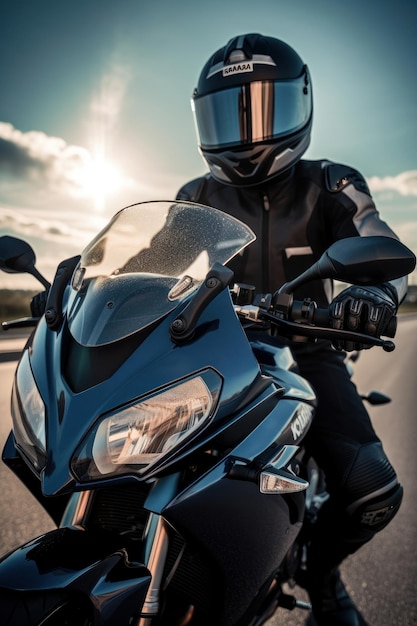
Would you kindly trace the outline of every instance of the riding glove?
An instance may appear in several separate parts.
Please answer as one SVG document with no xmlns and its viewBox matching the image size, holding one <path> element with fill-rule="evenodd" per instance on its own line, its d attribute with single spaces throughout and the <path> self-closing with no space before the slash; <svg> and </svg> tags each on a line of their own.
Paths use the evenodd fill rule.
<svg viewBox="0 0 417 626">
<path fill-rule="evenodd" d="M 398 303 L 394 287 L 387 282 L 381 285 L 365 287 L 353 285 L 344 290 L 334 298 L 329 309 L 332 328 L 342 330 L 350 330 L 378 337 L 382 335 L 394 336 L 396 327 L 396 315 Z M 338 350 L 348 351 L 367 349 L 372 346 L 357 342 L 336 339 L 332 345 Z"/>
<path fill-rule="evenodd" d="M 44 314 L 46 306 L 47 299 L 49 291 L 42 291 L 35 295 L 32 299 L 30 303 L 30 307 L 32 316 L 36 318 L 40 318 Z"/>
</svg>

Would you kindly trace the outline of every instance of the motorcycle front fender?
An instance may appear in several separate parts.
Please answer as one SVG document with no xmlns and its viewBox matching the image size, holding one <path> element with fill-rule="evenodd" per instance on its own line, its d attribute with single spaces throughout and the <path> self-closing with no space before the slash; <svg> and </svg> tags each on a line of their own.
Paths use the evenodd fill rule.
<svg viewBox="0 0 417 626">
<path fill-rule="evenodd" d="M 131 624 L 132 616 L 139 616 L 151 579 L 151 573 L 143 564 L 129 561 L 126 550 L 122 547 L 116 548 L 108 537 L 87 531 L 69 528 L 62 528 L 45 534 L 25 544 L 0 559 L 0 589 L 4 591 L 24 591 L 39 593 L 61 590 L 82 595 L 92 603 L 94 616 L 94 623 L 103 626 L 117 624 L 121 626 Z"/>
</svg>

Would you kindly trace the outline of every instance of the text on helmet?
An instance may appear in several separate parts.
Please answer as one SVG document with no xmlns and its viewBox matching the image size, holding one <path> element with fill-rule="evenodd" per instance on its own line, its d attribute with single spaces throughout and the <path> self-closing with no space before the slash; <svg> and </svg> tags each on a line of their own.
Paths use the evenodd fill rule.
<svg viewBox="0 0 417 626">
<path fill-rule="evenodd" d="M 227 76 L 231 74 L 235 74 L 247 72 L 252 72 L 253 70 L 253 64 L 254 63 L 251 61 L 240 63 L 229 65 L 223 68 L 223 76 Z"/>
</svg>

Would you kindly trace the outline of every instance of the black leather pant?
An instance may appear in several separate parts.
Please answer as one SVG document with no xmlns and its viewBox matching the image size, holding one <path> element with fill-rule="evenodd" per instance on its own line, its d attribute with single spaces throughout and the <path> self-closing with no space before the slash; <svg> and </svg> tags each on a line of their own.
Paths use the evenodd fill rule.
<svg viewBox="0 0 417 626">
<path fill-rule="evenodd" d="M 373 427 L 368 413 L 344 364 L 344 354 L 329 347 L 315 353 L 296 356 L 300 372 L 315 389 L 318 399 L 316 416 L 305 441 L 307 449 L 314 457 L 326 475 L 326 482 L 330 497 L 320 511 L 316 525 L 309 558 L 314 562 L 314 567 L 326 572 L 339 564 L 348 555 L 353 553 L 387 525 L 398 511 L 402 497 L 402 489 L 398 482 L 396 474 L 385 453 L 382 444 Z"/>
</svg>

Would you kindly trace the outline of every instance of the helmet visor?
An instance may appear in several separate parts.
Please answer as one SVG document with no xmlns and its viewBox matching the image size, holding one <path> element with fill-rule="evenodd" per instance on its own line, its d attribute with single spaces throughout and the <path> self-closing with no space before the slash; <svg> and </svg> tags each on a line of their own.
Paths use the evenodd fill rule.
<svg viewBox="0 0 417 626">
<path fill-rule="evenodd" d="M 305 126 L 309 121 L 312 110 L 311 88 L 307 89 L 304 76 L 288 81 L 258 81 L 198 97 L 192 100 L 192 106 L 200 147 L 208 149 L 236 146 L 269 140 L 292 134 Z"/>
</svg>

